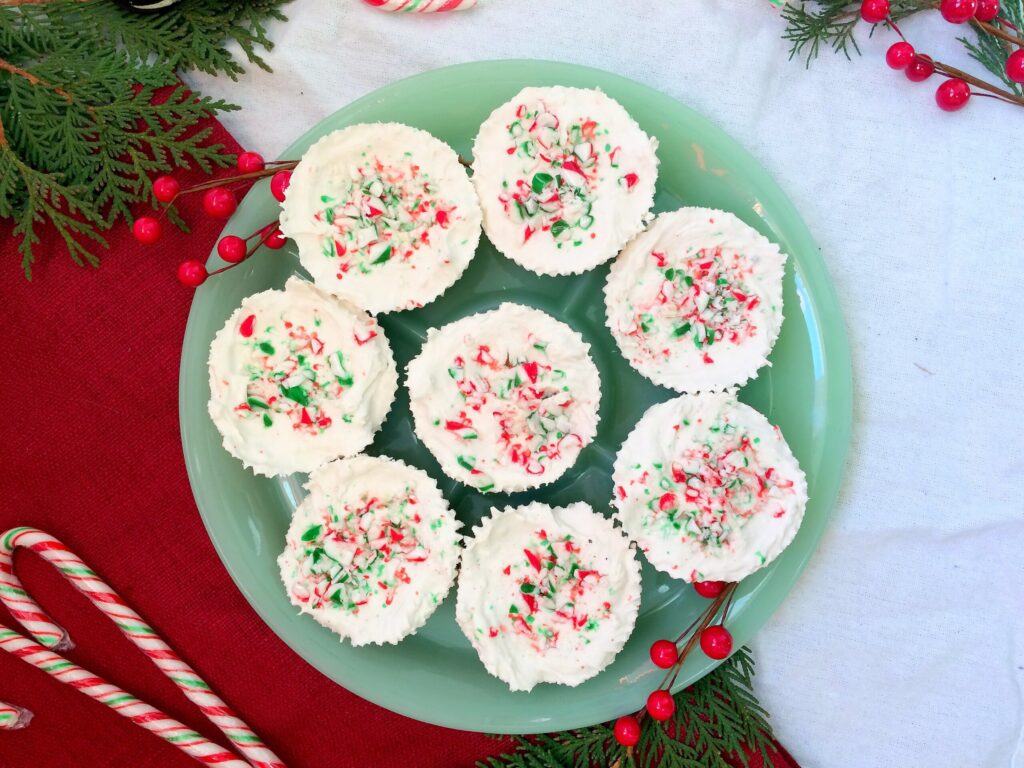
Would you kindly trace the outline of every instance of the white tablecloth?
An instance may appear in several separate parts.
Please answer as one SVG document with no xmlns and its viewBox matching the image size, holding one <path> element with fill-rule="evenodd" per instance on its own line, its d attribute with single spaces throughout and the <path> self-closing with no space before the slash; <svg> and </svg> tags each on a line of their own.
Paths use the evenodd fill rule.
<svg viewBox="0 0 1024 768">
<path fill-rule="evenodd" d="M 657 3 L 640 0 L 483 0 L 475 10 L 439 17 L 388 15 L 351 0 L 299 0 L 286 9 L 291 22 L 273 25 L 272 75 L 253 68 L 237 82 L 194 75 L 188 78 L 204 91 L 243 105 L 223 121 L 243 144 L 272 157 L 311 125 L 348 102 L 398 78 L 457 62 L 506 57 L 552 58 L 601 67 L 653 86 L 704 113 L 752 151 L 792 197 L 824 252 L 847 320 L 855 368 L 855 429 L 846 480 L 830 529 L 799 585 L 754 642 L 759 671 L 755 685 L 782 742 L 807 766 L 1024 766 L 1024 409 L 1021 405 L 1024 290 L 1024 110 L 980 98 L 951 116 L 934 107 L 934 81 L 915 85 L 887 68 L 882 57 L 891 35 L 862 36 L 863 59 L 825 55 L 809 69 L 788 60 L 782 21 L 766 0 L 691 0 Z M 948 25 L 932 14 L 905 24 L 910 39 L 950 63 L 969 67 Z"/>
</svg>

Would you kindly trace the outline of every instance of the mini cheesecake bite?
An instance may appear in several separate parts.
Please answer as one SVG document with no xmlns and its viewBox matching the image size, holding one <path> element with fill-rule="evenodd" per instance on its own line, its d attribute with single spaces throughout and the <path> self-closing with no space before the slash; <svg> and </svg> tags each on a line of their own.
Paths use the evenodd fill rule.
<svg viewBox="0 0 1024 768">
<path fill-rule="evenodd" d="M 354 645 L 396 643 L 420 628 L 443 600 L 452 586 L 460 553 L 459 525 L 435 483 L 426 473 L 392 458 L 359 456 L 334 462 L 312 474 L 307 485 L 308 495 L 296 510 L 286 537 L 286 546 L 278 562 L 288 598 L 297 608 Z"/>
<path fill-rule="evenodd" d="M 714 391 L 744 384 L 763 367 L 779 333 L 783 318 L 782 282 L 786 257 L 774 244 L 732 214 L 707 208 L 685 208 L 661 215 L 623 250 L 612 266 L 605 288 L 607 323 L 621 351 L 632 366 L 655 383 L 683 392 Z"/>
<path fill-rule="evenodd" d="M 481 214 L 475 191 L 457 155 L 449 146 L 422 130 L 395 123 L 354 125 L 328 134 L 307 150 L 292 174 L 282 205 L 280 230 L 297 243 L 301 263 L 319 287 L 373 313 L 413 309 L 435 300 L 459 278 L 474 255 L 480 236 Z"/>
<path fill-rule="evenodd" d="M 336 458 L 357 453 L 369 444 L 391 406 L 397 389 L 397 371 L 388 342 L 375 320 L 365 312 L 325 294 L 308 283 L 293 276 L 282 290 L 269 290 L 246 298 L 212 341 L 208 366 L 211 396 L 208 406 L 210 417 L 222 436 L 225 449 L 257 474 L 269 476 L 311 471 Z"/>
<path fill-rule="evenodd" d="M 738 581 L 773 561 L 794 538 L 802 522 L 807 501 L 806 478 L 777 427 L 773 427 L 762 414 L 737 401 L 733 393 L 708 393 L 682 396 L 650 407 L 623 445 L 613 466 L 614 505 L 624 530 L 636 542 L 654 567 L 684 581 Z"/>
<path fill-rule="evenodd" d="M 487 236 L 504 255 L 528 269 L 542 275 L 574 274 L 589 270 L 613 257 L 644 225 L 652 205 L 658 164 L 657 141 L 648 136 L 622 106 L 599 90 L 558 87 L 526 88 L 509 101 L 495 110 L 482 126 L 474 143 L 473 180 L 479 195 Z"/>
<path fill-rule="evenodd" d="M 627 538 L 606 518 L 581 501 L 559 509 L 535 502 L 522 507 L 493 510 L 467 541 L 458 582 L 456 619 L 489 673 L 507 683 L 512 691 L 529 691 L 540 682 L 575 686 L 598 674 L 612 662 L 633 631 L 641 598 L 640 565 Z"/>
<path fill-rule="evenodd" d="M 469 316 L 438 329 L 431 329 L 419 355 L 408 364 L 407 384 L 416 433 L 450 477 L 484 492 L 508 492 L 534 488 L 554 481 L 575 463 L 582 449 L 592 441 L 597 431 L 600 385 L 598 371 L 581 336 L 565 324 L 536 309 L 509 303 L 491 311 Z"/>
</svg>

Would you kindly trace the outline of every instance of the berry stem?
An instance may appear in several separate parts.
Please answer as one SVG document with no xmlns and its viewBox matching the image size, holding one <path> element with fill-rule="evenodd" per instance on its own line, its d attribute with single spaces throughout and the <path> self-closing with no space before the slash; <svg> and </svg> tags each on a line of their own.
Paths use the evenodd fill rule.
<svg viewBox="0 0 1024 768">
<path fill-rule="evenodd" d="M 207 181 L 190 187 L 185 188 L 179 191 L 177 197 L 192 193 L 205 191 L 209 189 L 241 181 L 254 180 L 270 176 L 281 170 L 294 168 L 299 161 L 272 161 L 277 167 L 267 167 L 262 170 L 241 174 L 231 177 Z"/>
<path fill-rule="evenodd" d="M 724 604 L 730 600 L 738 585 L 737 583 L 730 583 L 714 601 L 696 622 L 697 628 L 690 636 L 686 644 L 680 652 L 677 661 L 667 673 L 659 687 L 671 689 L 676 680 L 684 662 L 698 641 L 701 633 L 714 619 Z"/>
<path fill-rule="evenodd" d="M 1024 47 L 1024 38 L 1011 34 L 1000 27 L 977 19 L 972 19 L 971 22 L 974 26 L 994 36 L 1019 47 Z M 1014 25 L 1010 24 L 1011 28 Z"/>
<path fill-rule="evenodd" d="M 729 597 L 725 604 L 722 614 L 722 618 L 720 623 L 724 624 L 728 616 L 733 600 L 735 594 L 735 590 L 730 592 Z"/>
<path fill-rule="evenodd" d="M 952 66 L 933 60 L 935 71 L 951 77 L 962 79 L 974 87 L 987 91 L 1003 101 L 1024 107 L 1024 98 L 1006 90 L 1002 89 Z"/>
</svg>

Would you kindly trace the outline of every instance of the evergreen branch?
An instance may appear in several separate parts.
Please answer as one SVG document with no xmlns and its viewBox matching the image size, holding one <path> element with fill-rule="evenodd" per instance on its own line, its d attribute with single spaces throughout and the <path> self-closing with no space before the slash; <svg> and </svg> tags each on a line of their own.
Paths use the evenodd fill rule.
<svg viewBox="0 0 1024 768">
<path fill-rule="evenodd" d="M 245 61 L 267 69 L 258 52 L 272 48 L 266 24 L 286 20 L 281 9 L 288 0 L 186 0 L 160 13 L 140 14 L 107 0 L 0 0 L 0 217 L 13 219 L 25 274 L 29 278 L 43 227 L 52 226 L 76 264 L 97 264 L 97 251 L 107 246 L 100 231 L 132 218 L 132 206 L 153 201 L 149 177 L 178 168 L 198 168 L 208 173 L 235 162 L 220 143 L 210 144 L 211 128 L 202 124 L 214 115 L 237 107 L 187 90 L 175 76 L 178 69 L 196 69 L 235 78 L 245 70 L 228 49 L 232 41 L 239 44 Z M 184 228 L 178 212 L 169 210 L 168 218 Z"/>
<path fill-rule="evenodd" d="M 767 714 L 753 694 L 754 662 L 748 650 L 742 647 L 733 656 L 695 684 L 675 695 L 676 709 L 672 718 L 663 724 L 646 717 L 642 724 L 640 743 L 628 749 L 616 743 L 611 726 L 606 724 L 532 737 L 515 737 L 515 746 L 511 752 L 477 763 L 478 768 L 727 768 L 732 758 L 748 765 L 747 750 L 761 753 L 767 759 L 772 737 Z"/>
<path fill-rule="evenodd" d="M 859 20 L 859 15 L 849 9 L 850 3 L 846 0 L 826 0 L 813 7 L 806 3 L 785 6 L 781 14 L 788 25 L 782 37 L 791 43 L 789 54 L 790 59 L 804 54 L 806 67 L 819 55 L 822 43 L 830 44 L 834 52 L 845 54 L 847 59 L 851 59 L 850 50 L 851 46 L 858 55 L 860 50 L 854 35 L 854 30 Z"/>
</svg>

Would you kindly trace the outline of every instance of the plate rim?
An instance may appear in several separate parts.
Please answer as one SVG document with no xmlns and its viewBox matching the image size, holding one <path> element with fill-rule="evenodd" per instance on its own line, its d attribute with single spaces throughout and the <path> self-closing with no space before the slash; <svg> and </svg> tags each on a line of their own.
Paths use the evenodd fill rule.
<svg viewBox="0 0 1024 768">
<path fill-rule="evenodd" d="M 818 327 L 829 324 L 829 344 L 823 351 L 822 370 L 835 384 L 826 390 L 832 413 L 839 412 L 837 419 L 830 418 L 826 443 L 832 464 L 838 467 L 814 501 L 824 510 L 813 520 L 804 520 L 802 534 L 811 538 L 806 550 L 788 560 L 786 572 L 774 577 L 779 590 L 759 597 L 758 610 L 763 615 L 752 632 L 737 636 L 736 648 L 748 642 L 788 597 L 819 545 L 843 486 L 853 424 L 853 367 L 847 330 L 835 288 L 818 245 L 789 197 L 756 157 L 711 119 L 682 102 L 656 88 L 607 70 L 573 63 L 538 59 L 488 59 L 439 67 L 388 83 L 332 111 L 295 139 L 279 156 L 285 158 L 294 153 L 340 111 L 356 111 L 380 98 L 382 93 L 446 73 L 469 72 L 482 67 L 557 68 L 583 78 L 613 80 L 627 89 L 639 91 L 656 100 L 667 100 L 694 120 L 710 128 L 744 167 L 744 177 L 753 185 L 771 190 L 774 216 L 787 219 L 787 239 L 793 244 L 791 258 L 800 262 L 802 280 L 814 284 L 810 293 L 797 286 L 801 304 L 811 301 Z M 600 720 L 564 714 L 557 722 L 546 716 L 527 721 L 488 718 L 486 725 L 447 716 L 441 707 L 415 707 L 401 696 L 382 694 L 371 686 L 341 679 L 319 667 L 307 652 L 291 643 L 245 578 L 226 551 L 226 544 L 213 528 L 212 500 L 206 500 L 197 455 L 189 446 L 193 440 L 186 412 L 189 400 L 186 393 L 189 378 L 186 363 L 190 338 L 196 333 L 198 292 L 190 307 L 179 364 L 179 424 L 183 453 L 192 494 L 207 534 L 223 566 L 242 595 L 264 623 L 291 650 L 321 674 L 351 692 L 389 710 L 431 724 L 465 730 L 527 734 L 581 727 L 622 715 L 622 706 L 599 715 Z M 672 689 L 674 693 L 698 680 L 722 663 L 706 659 L 695 668 L 689 662 Z M 761 590 L 758 584 L 744 591 L 748 597 Z M 258 184 L 246 194 L 262 193 Z M 215 244 L 207 260 L 216 258 Z M 206 353 L 200 355 L 205 370 Z"/>
</svg>

